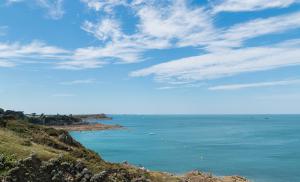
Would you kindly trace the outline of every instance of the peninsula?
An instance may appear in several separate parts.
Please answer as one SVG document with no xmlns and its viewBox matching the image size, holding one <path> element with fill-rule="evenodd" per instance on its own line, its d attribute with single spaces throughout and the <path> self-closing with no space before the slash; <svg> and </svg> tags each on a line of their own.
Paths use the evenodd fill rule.
<svg viewBox="0 0 300 182">
<path fill-rule="evenodd" d="M 99 130 L 118 129 L 123 127 L 119 125 L 112 125 L 95 122 L 97 120 L 111 120 L 112 118 L 104 114 L 93 114 L 71 115 L 73 114 L 67 115 L 62 115 L 58 114 L 54 115 L 47 115 L 43 114 L 37 115 L 36 113 L 28 114 L 25 115 L 23 112 L 19 111 L 11 111 L 9 110 L 4 112 L 4 117 L 12 118 L 16 119 L 20 118 L 21 119 L 25 119 L 29 122 L 35 124 L 44 125 L 52 127 L 58 129 L 63 129 L 69 131 L 78 131 L 95 130 Z"/>
</svg>

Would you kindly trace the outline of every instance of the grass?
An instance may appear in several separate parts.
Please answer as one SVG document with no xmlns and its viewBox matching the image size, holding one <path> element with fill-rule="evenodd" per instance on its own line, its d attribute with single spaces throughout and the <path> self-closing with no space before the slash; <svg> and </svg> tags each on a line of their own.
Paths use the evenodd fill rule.
<svg viewBox="0 0 300 182">
<path fill-rule="evenodd" d="M 102 171 L 106 169 L 116 168 L 120 168 L 120 164 L 114 164 L 103 161 L 100 156 L 96 153 L 83 147 L 80 143 L 71 144 L 65 143 L 59 140 L 59 136 L 64 133 L 67 134 L 67 132 L 62 130 L 58 130 L 51 128 L 30 124 L 23 121 L 12 121 L 7 122 L 6 128 L 0 127 L 0 154 L 1 154 L 12 159 L 13 162 L 27 157 L 34 153 L 42 160 L 46 161 L 52 158 L 56 158 L 63 155 L 63 159 L 67 161 L 72 161 L 81 160 L 92 172 L 96 173 Z"/>
</svg>

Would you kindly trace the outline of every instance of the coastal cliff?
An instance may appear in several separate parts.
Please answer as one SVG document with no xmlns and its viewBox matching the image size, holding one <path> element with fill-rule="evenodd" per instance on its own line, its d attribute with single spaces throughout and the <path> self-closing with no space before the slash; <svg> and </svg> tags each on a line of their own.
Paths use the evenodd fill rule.
<svg viewBox="0 0 300 182">
<path fill-rule="evenodd" d="M 0 181 L 5 182 L 49 182 L 53 181 L 58 182 L 145 182 L 234 182 L 246 182 L 246 179 L 237 176 L 221 177 L 216 177 L 196 171 L 187 174 L 183 176 L 176 176 L 171 174 L 159 172 L 153 172 L 124 163 L 119 164 L 106 162 L 96 153 L 86 148 L 71 137 L 67 131 L 63 130 L 59 130 L 46 126 L 29 123 L 21 114 L 20 117 L 0 117 Z"/>
</svg>

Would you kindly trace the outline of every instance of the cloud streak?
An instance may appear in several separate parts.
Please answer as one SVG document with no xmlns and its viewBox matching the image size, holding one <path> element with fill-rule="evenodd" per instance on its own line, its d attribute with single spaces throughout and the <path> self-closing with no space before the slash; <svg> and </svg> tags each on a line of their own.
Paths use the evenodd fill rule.
<svg viewBox="0 0 300 182">
<path fill-rule="evenodd" d="M 61 48 L 56 47 L 54 46 L 50 46 L 42 42 L 36 41 L 30 42 L 32 43 L 21 45 L 23 44 L 17 43 L 0 43 L 0 67 L 10 67 L 14 66 L 18 64 L 31 63 L 41 63 L 35 61 L 41 60 L 66 59 L 66 56 L 71 53 L 70 52 Z"/>
<path fill-rule="evenodd" d="M 0 26 L 0 36 L 2 36 L 6 35 L 8 27 L 6 26 Z"/>
<path fill-rule="evenodd" d="M 56 20 L 62 18 L 64 14 L 63 6 L 64 0 L 36 0 L 37 4 L 41 7 L 47 10 L 47 16 L 51 18 Z"/>
<path fill-rule="evenodd" d="M 117 0 L 104 1 L 100 0 L 82 0 L 88 7 L 94 10 L 108 15 L 103 18 L 99 21 L 85 21 L 82 26 L 82 29 L 97 38 L 104 46 L 83 48 L 77 50 L 74 57 L 75 61 L 69 62 L 75 70 L 77 66 L 73 63 L 82 62 L 80 57 L 90 57 L 90 61 L 83 62 L 100 68 L 103 64 L 94 64 L 96 59 L 99 62 L 110 62 L 133 63 L 139 62 L 145 60 L 144 53 L 150 50 L 161 49 L 168 49 L 186 47 L 193 47 L 201 49 L 208 52 L 207 56 L 215 55 L 219 52 L 226 53 L 231 52 L 235 49 L 245 47 L 244 43 L 248 40 L 266 35 L 275 34 L 280 34 L 300 27 L 300 14 L 299 12 L 267 18 L 256 19 L 234 25 L 227 28 L 219 28 L 214 25 L 214 14 L 210 14 L 218 7 L 220 12 L 225 11 L 224 7 L 233 4 L 239 7 L 245 7 L 249 9 L 270 8 L 281 8 L 299 2 L 295 0 L 284 1 L 280 0 L 269 2 L 262 0 L 250 1 L 252 2 L 228 0 L 216 5 L 211 8 L 197 6 L 191 7 L 186 0 L 165 1 L 164 3 L 157 3 L 159 0 L 149 0 L 151 1 L 137 0 L 133 1 Z M 122 28 L 122 24 L 115 16 L 111 16 L 112 12 L 116 6 L 122 6 L 131 10 L 139 20 L 136 25 L 136 29 L 135 33 L 129 35 L 123 32 Z M 104 7 L 109 7 L 110 11 L 106 11 Z M 82 66 L 83 63 L 77 65 Z M 223 7 L 223 10 L 219 9 Z"/>
<path fill-rule="evenodd" d="M 212 10 L 216 13 L 221 12 L 232 12 L 251 11 L 255 11 L 267 9 L 272 8 L 284 8 L 289 6 L 295 3 L 299 3 L 300 1 L 298 0 L 271 0 L 273 1 L 267 0 L 250 0 L 246 1 L 236 0 L 224 0 L 214 6 L 214 10 Z"/>
<path fill-rule="evenodd" d="M 65 93 L 58 93 L 56 94 L 51 95 L 54 97 L 75 97 L 76 95 L 75 94 Z"/>
<path fill-rule="evenodd" d="M 217 42 L 213 42 L 207 47 L 223 47 L 232 48 L 239 47 L 243 46 L 243 42 L 247 40 L 265 35 L 276 34 L 284 33 L 284 32 L 300 28 L 300 11 L 295 13 L 291 13 L 286 15 L 277 16 L 263 19 L 257 19 L 242 23 L 233 26 L 227 29 L 228 30 L 219 31 L 218 36 Z"/>
<path fill-rule="evenodd" d="M 47 13 L 47 17 L 48 17 L 52 19 L 57 20 L 63 17 L 64 13 L 65 13 L 64 10 L 63 6 L 64 0 L 33 0 L 34 3 L 39 7 L 45 9 Z M 31 3 L 31 1 L 21 0 L 6 0 L 6 4 L 8 5 L 12 5 L 16 3 Z"/>
<path fill-rule="evenodd" d="M 202 39 L 206 39 L 213 29 L 212 25 L 212 21 L 202 7 L 192 8 L 188 7 L 186 2 L 181 0 L 176 0 L 171 3 L 170 6 L 164 6 L 158 7 L 148 1 L 147 3 L 141 1 L 139 2 L 135 1 L 126 3 L 118 1 L 108 1 L 130 8 L 139 19 L 139 21 L 136 25 L 137 28 L 135 33 L 129 35 L 123 32 L 121 22 L 112 16 L 107 16 L 96 22 L 86 21 L 82 24 L 82 29 L 92 35 L 104 44 L 104 46 L 98 47 L 83 48 L 79 50 L 79 54 L 90 53 L 85 55 L 94 55 L 94 58 L 98 58 L 102 59 L 106 57 L 114 58 L 115 62 L 128 63 L 133 63 L 143 61 L 142 54 L 150 50 L 167 49 L 179 47 L 190 46 L 195 43 L 189 41 L 197 36 L 198 40 Z M 104 2 L 96 0 L 98 1 L 82 1 L 88 4 L 92 2 L 103 4 Z"/>
<path fill-rule="evenodd" d="M 295 79 L 297 80 L 284 80 L 280 81 L 264 82 L 251 83 L 243 84 L 239 84 L 221 85 L 217 86 L 209 87 L 209 90 L 236 90 L 250 88 L 266 87 L 277 86 L 284 86 L 289 85 L 300 84 L 300 79 Z"/>
<path fill-rule="evenodd" d="M 94 79 L 85 79 L 83 80 L 77 80 L 62 82 L 59 84 L 64 85 L 78 85 L 87 84 L 91 84 L 96 83 L 96 80 Z"/>
</svg>

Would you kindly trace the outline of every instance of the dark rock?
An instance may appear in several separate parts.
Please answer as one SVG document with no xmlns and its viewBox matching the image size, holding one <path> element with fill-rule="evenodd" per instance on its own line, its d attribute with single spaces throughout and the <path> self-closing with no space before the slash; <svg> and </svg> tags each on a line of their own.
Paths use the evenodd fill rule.
<svg viewBox="0 0 300 182">
<path fill-rule="evenodd" d="M 151 182 L 151 180 L 149 179 L 144 178 L 146 177 L 138 177 L 140 178 L 136 178 L 131 181 L 134 182 Z"/>
<path fill-rule="evenodd" d="M 1 153 L 0 158 L 0 170 L 4 169 L 5 167 L 5 159 L 3 155 Z"/>
<path fill-rule="evenodd" d="M 107 175 L 107 171 L 102 171 L 102 172 L 93 176 L 90 181 L 93 182 L 103 182 Z"/>
<path fill-rule="evenodd" d="M 6 122 L 1 114 L 0 115 L 0 127 L 6 127 L 7 123 L 7 120 Z"/>
<path fill-rule="evenodd" d="M 80 171 L 82 171 L 84 168 L 84 163 L 83 165 L 82 161 L 78 160 L 75 166 L 76 169 Z"/>
<path fill-rule="evenodd" d="M 73 146 L 80 146 L 80 144 L 71 137 L 68 132 L 65 132 L 61 134 L 58 136 L 59 141 L 60 141 L 66 144 Z"/>
<path fill-rule="evenodd" d="M 41 162 L 41 160 L 34 155 L 33 155 L 25 159 L 18 161 L 17 167 L 13 168 L 9 171 L 7 176 L 5 177 L 4 182 L 22 182 L 26 181 L 35 182 L 67 182 L 76 181 L 76 174 L 81 174 L 77 181 L 83 180 L 84 181 L 89 181 L 93 174 L 83 165 L 83 170 L 76 170 L 73 163 L 66 162 L 62 162 L 61 159 L 53 159 L 46 162 Z"/>
</svg>

